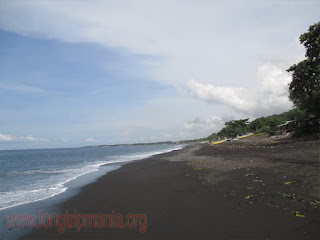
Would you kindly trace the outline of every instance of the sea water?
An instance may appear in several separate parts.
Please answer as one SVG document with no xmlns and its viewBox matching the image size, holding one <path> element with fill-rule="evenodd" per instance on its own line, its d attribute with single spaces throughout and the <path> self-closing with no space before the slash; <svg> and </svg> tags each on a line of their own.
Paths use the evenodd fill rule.
<svg viewBox="0 0 320 240">
<path fill-rule="evenodd" d="M 83 148 L 50 149 L 32 150 L 9 150 L 0 151 L 0 210 L 3 210 L 53 197 L 67 191 L 69 182 L 87 174 L 97 171 L 104 166 L 113 164 L 117 165 L 136 160 L 139 160 L 154 155 L 182 148 L 182 145 L 172 145 L 140 145 L 118 146 L 87 147 Z"/>
</svg>

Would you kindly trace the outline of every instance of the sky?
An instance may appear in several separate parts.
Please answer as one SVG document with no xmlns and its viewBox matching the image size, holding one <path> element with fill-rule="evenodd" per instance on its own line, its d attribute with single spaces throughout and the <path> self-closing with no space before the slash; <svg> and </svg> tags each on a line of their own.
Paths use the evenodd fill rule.
<svg viewBox="0 0 320 240">
<path fill-rule="evenodd" d="M 305 58 L 305 49 L 299 42 L 299 36 L 308 30 L 309 26 L 319 21 L 320 2 L 312 0 L 228 1 L 201 0 L 197 1 L 185 0 L 137 0 L 133 1 L 99 0 L 84 1 L 76 0 L 0 0 L 0 150 L 13 149 L 74 147 L 90 145 L 181 140 L 205 137 L 220 130 L 226 121 L 243 118 L 256 118 L 290 110 L 293 106 L 288 97 L 288 85 L 291 81 L 291 75 L 285 70 Z"/>
</svg>

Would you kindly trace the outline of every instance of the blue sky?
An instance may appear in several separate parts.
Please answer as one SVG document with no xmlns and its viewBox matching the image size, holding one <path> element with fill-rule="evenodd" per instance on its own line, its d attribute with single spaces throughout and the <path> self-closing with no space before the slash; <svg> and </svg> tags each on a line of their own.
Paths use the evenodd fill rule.
<svg viewBox="0 0 320 240">
<path fill-rule="evenodd" d="M 135 117 L 132 113 L 132 109 L 143 104 L 150 99 L 158 96 L 165 97 L 174 95 L 177 91 L 171 86 L 147 80 L 142 74 L 143 68 L 139 62 L 144 61 L 152 61 L 149 56 L 135 55 L 130 55 L 107 48 L 86 43 L 73 44 L 60 42 L 55 40 L 46 40 L 30 38 L 5 31 L 0 31 L 1 45 L 1 56 L 0 60 L 2 81 L 0 86 L 1 92 L 1 106 L 2 115 L 7 117 L 0 120 L 1 126 L 6 126 L 4 130 L 9 129 L 13 136 L 38 136 L 44 145 L 48 135 L 58 141 L 67 137 L 72 139 L 74 135 L 80 136 L 84 139 L 92 139 L 91 134 L 98 137 L 101 131 L 106 135 L 116 138 L 119 132 L 101 129 L 87 130 L 85 125 L 97 120 L 117 121 L 117 116 L 122 119 Z M 127 141 L 130 139 L 116 139 L 120 141 Z M 74 126 L 80 125 L 79 130 Z M 101 136 L 103 141 L 108 139 Z"/>
<path fill-rule="evenodd" d="M 226 3 L 221 1 L 101 1 L 0 1 L 0 149 L 44 148 L 53 147 L 72 147 L 101 144 L 144 142 L 187 139 L 206 136 L 219 130 L 227 120 L 245 117 L 252 118 L 287 111 L 293 106 L 288 99 L 287 85 L 292 77 L 285 71 L 288 67 L 304 58 L 304 49 L 299 43 L 298 38 L 301 33 L 306 32 L 309 26 L 319 20 L 320 5 L 318 1 L 232 1 Z"/>
</svg>

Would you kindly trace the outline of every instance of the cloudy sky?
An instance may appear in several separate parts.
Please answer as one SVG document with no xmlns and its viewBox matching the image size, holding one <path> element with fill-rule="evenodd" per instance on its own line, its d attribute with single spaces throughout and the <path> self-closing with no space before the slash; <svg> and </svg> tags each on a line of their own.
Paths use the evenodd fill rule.
<svg viewBox="0 0 320 240">
<path fill-rule="evenodd" d="M 288 100 L 288 85 L 292 78 L 285 70 L 291 65 L 304 59 L 304 48 L 299 44 L 298 36 L 307 31 L 309 26 L 319 21 L 320 2 L 311 0 L 239 1 L 189 0 L 133 1 L 27 0 L 0 0 L 0 149 L 13 149 L 59 147 L 70 147 L 88 145 L 188 139 L 207 136 L 220 130 L 226 120 L 248 117 L 254 118 L 289 110 L 293 106 Z"/>
</svg>

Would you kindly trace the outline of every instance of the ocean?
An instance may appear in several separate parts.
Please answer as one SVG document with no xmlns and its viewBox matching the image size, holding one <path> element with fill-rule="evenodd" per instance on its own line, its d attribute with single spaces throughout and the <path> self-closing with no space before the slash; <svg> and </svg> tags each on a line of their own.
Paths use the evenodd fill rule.
<svg viewBox="0 0 320 240">
<path fill-rule="evenodd" d="M 6 150 L 0 151 L 0 210 L 2 210 L 50 198 L 60 194 L 68 190 L 68 183 L 73 180 L 77 180 L 79 177 L 96 172 L 105 166 L 111 165 L 120 167 L 120 165 L 131 161 L 138 160 L 157 154 L 179 149 L 183 147 L 182 145 L 133 145 L 129 146 L 114 146 L 92 147 L 76 148 L 54 149 L 28 150 Z"/>
</svg>

